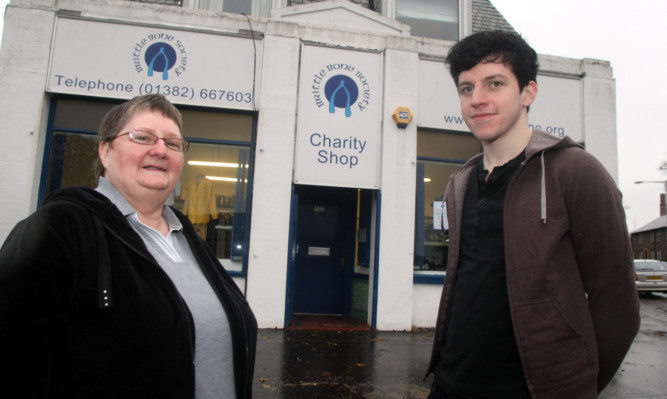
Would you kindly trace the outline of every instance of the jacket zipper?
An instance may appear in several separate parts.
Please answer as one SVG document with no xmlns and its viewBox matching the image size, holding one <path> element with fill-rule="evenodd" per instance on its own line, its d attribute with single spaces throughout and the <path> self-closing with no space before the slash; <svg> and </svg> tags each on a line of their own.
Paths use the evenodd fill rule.
<svg viewBox="0 0 667 399">
<path fill-rule="evenodd" d="M 101 220 L 102 226 L 127 247 L 147 260 L 157 268 L 158 273 L 162 273 L 162 277 L 166 279 L 167 287 L 175 295 L 177 308 L 182 319 L 185 319 L 189 327 L 185 329 L 186 338 L 190 351 L 190 360 L 191 361 L 193 373 L 195 360 L 194 358 L 196 345 L 194 337 L 194 332 L 195 328 L 193 318 L 184 300 L 171 280 L 164 271 L 151 256 L 147 256 L 144 252 L 137 248 L 132 244 L 128 243 L 125 239 L 121 237 L 112 229 L 106 225 L 103 220 Z M 194 375 L 192 376 L 191 393 L 191 397 L 195 398 L 195 392 Z"/>
</svg>

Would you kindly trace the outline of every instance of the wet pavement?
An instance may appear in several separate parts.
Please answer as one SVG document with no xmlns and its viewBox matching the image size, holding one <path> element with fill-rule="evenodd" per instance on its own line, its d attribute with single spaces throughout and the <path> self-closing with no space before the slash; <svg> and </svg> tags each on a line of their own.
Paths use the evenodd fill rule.
<svg viewBox="0 0 667 399">
<path fill-rule="evenodd" d="M 667 398 L 667 294 L 657 293 L 646 296 L 640 296 L 641 308 L 641 325 L 640 330 L 614 379 L 599 397 L 603 399 L 663 399 Z"/>
<path fill-rule="evenodd" d="M 412 332 L 273 330 L 259 330 L 253 394 L 254 399 L 284 398 L 289 399 L 362 399 L 366 398 L 399 399 L 427 398 L 432 379 L 421 381 L 430 355 L 433 336 L 431 329 L 419 329 Z M 640 297 L 642 318 L 641 329 L 616 377 L 600 396 L 601 399 L 667 399 L 667 306 L 667 294 L 653 294 L 649 296 Z"/>
<path fill-rule="evenodd" d="M 432 342 L 432 331 L 401 332 L 331 331 L 282 330 L 260 330 L 258 338 L 257 357 L 253 390 L 253 398 L 327 399 L 333 398 L 426 398 L 431 383 L 422 381 L 430 353 Z"/>
</svg>

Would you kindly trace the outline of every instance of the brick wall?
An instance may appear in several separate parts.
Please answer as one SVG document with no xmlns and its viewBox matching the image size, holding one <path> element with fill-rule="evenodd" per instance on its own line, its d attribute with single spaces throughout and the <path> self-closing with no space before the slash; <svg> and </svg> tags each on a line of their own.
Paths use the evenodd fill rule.
<svg viewBox="0 0 667 399">
<path fill-rule="evenodd" d="M 667 261 L 667 228 L 660 228 L 655 230 L 640 232 L 642 233 L 633 233 L 631 241 L 634 257 L 636 259 L 644 259 L 646 258 Z"/>
</svg>

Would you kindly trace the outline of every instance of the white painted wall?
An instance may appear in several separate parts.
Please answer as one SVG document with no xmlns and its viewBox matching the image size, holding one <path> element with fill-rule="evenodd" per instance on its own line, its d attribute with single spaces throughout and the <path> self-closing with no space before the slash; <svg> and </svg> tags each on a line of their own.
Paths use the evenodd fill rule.
<svg viewBox="0 0 667 399">
<path fill-rule="evenodd" d="M 265 38 L 262 78 L 262 91 L 260 95 L 261 110 L 259 114 L 254 176 L 251 234 L 249 250 L 248 275 L 248 283 L 247 297 L 261 328 L 283 327 L 285 312 L 291 191 L 295 134 L 298 72 L 300 44 L 298 38 L 267 34 Z"/>
<path fill-rule="evenodd" d="M 609 62 L 589 58 L 581 60 L 581 68 L 584 75 L 583 80 L 583 98 L 585 143 L 586 149 L 600 161 L 618 184 L 618 154 L 616 108 L 616 94 L 615 81 L 612 75 L 612 69 Z"/>
<path fill-rule="evenodd" d="M 16 223 L 25 217 L 36 208 L 37 189 L 41 165 L 45 117 L 48 107 L 44 91 L 45 79 L 49 59 L 51 38 L 55 15 L 53 10 L 45 9 L 21 8 L 12 4 L 6 8 L 3 40 L 0 55 L 0 107 L 3 115 L 0 119 L 0 140 L 3 144 L 0 148 L 0 236 L 1 243 Z"/>
<path fill-rule="evenodd" d="M 615 81 L 613 77 L 613 69 L 608 61 L 587 58 L 579 60 L 553 56 L 540 56 L 540 70 L 551 73 L 567 75 L 580 78 L 582 86 L 583 128 L 583 139 L 586 150 L 596 157 L 605 167 L 614 180 L 618 183 L 618 157 L 616 111 L 616 96 Z M 538 85 L 538 98 L 540 94 Z"/>
<path fill-rule="evenodd" d="M 385 52 L 385 98 L 383 124 L 381 183 L 382 198 L 379 254 L 377 328 L 381 330 L 410 330 L 412 326 L 413 272 L 415 199 L 414 189 L 416 184 L 416 123 L 411 123 L 404 129 L 398 128 L 391 117 L 396 107 L 401 106 L 416 110 L 418 101 L 417 96 L 418 74 L 409 72 L 417 70 L 419 59 L 416 52 L 388 48 Z"/>
<path fill-rule="evenodd" d="M 413 311 L 412 323 L 414 327 L 425 328 L 430 328 L 435 326 L 436 322 L 438 309 L 442 291 L 442 285 L 436 284 L 415 284 L 412 303 L 412 313 Z"/>
</svg>

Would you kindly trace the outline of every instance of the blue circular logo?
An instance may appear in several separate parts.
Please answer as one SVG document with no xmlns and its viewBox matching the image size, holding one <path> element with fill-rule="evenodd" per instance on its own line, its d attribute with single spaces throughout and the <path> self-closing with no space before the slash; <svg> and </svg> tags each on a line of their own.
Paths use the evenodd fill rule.
<svg viewBox="0 0 667 399">
<path fill-rule="evenodd" d="M 167 77 L 167 71 L 176 65 L 177 55 L 173 47 L 166 43 L 162 42 L 157 42 L 148 47 L 144 56 L 145 61 L 148 66 L 148 76 L 153 76 L 153 72 L 161 72 L 165 81 Z"/>
<path fill-rule="evenodd" d="M 329 112 L 334 113 L 336 108 L 346 109 L 346 116 L 350 117 L 350 106 L 355 103 L 358 98 L 359 92 L 358 87 L 352 78 L 345 75 L 335 75 L 328 80 L 325 86 L 324 92 L 326 97 L 329 102 Z"/>
</svg>

